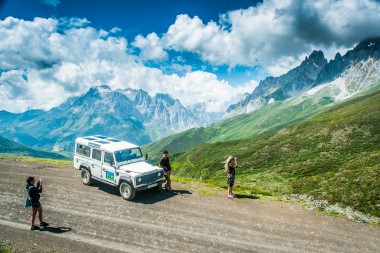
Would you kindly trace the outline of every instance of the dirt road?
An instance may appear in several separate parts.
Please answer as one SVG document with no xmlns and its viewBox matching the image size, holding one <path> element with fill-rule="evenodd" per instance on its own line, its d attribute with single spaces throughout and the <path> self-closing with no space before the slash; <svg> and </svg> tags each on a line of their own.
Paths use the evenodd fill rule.
<svg viewBox="0 0 380 253">
<path fill-rule="evenodd" d="M 51 167 L 36 163 L 24 163 L 9 159 L 0 159 L 0 241 L 24 252 L 378 252 L 380 245 L 380 228 L 354 222 L 341 218 L 336 218 L 308 212 L 297 204 L 241 198 L 232 200 L 226 198 L 224 192 L 213 196 L 201 196 L 193 185 L 175 184 L 176 194 L 165 192 L 157 193 L 153 191 L 138 193 L 135 200 L 130 203 L 121 199 L 116 188 L 104 185 L 86 186 L 81 183 L 79 172 L 70 167 L 64 169 Z M 28 174 L 44 178 L 44 190 L 41 201 L 45 211 L 45 216 L 51 227 L 41 231 L 29 231 L 28 221 L 31 210 L 22 207 L 22 203 L 25 197 L 24 183 Z"/>
</svg>

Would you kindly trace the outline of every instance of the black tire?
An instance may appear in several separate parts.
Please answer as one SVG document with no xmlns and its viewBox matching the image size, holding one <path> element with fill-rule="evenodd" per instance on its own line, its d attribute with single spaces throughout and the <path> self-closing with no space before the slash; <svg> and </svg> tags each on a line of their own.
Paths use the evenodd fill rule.
<svg viewBox="0 0 380 253">
<path fill-rule="evenodd" d="M 88 186 L 92 184 L 93 182 L 93 178 L 92 180 L 91 173 L 86 169 L 82 169 L 81 172 L 82 183 L 85 185 L 89 185 Z"/>
<path fill-rule="evenodd" d="M 119 187 L 120 194 L 122 198 L 126 200 L 130 200 L 134 199 L 136 192 L 134 188 L 127 182 L 122 182 Z"/>
</svg>

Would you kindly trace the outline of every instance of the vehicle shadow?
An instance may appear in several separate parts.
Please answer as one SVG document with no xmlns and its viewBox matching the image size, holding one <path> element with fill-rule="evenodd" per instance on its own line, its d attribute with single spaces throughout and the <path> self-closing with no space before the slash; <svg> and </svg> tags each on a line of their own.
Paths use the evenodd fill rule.
<svg viewBox="0 0 380 253">
<path fill-rule="evenodd" d="M 68 232 L 72 231 L 71 230 L 71 228 L 67 227 L 54 227 L 48 226 L 50 227 L 44 227 L 40 228 L 40 231 L 44 232 L 48 232 L 58 234 Z"/>
<path fill-rule="evenodd" d="M 96 182 L 95 180 L 91 186 L 91 187 L 95 187 L 99 189 L 99 190 L 115 196 L 119 196 L 120 198 L 120 193 L 118 188 L 114 186 L 109 185 L 104 183 Z"/>
<path fill-rule="evenodd" d="M 132 202 L 144 204 L 152 204 L 169 199 L 177 195 L 184 195 L 193 194 L 189 191 L 185 190 L 175 190 L 171 191 L 159 190 L 161 191 L 153 190 L 148 190 L 146 191 L 142 191 L 137 193 L 135 199 L 132 200 Z"/>
<path fill-rule="evenodd" d="M 177 195 L 186 195 L 193 194 L 189 191 L 185 190 L 178 190 L 168 191 L 162 190 L 158 191 L 153 189 L 148 189 L 150 190 L 140 191 L 136 193 L 136 197 L 132 200 L 132 202 L 145 204 L 153 204 L 173 197 Z M 97 182 L 94 182 L 91 186 L 91 187 L 95 187 L 102 191 L 115 196 L 121 197 L 118 188 L 110 185 Z"/>
</svg>

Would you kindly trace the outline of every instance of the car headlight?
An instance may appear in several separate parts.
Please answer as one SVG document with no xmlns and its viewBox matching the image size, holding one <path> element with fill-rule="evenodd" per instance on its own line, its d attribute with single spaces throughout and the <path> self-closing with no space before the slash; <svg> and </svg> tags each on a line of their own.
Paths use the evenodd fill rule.
<svg viewBox="0 0 380 253">
<path fill-rule="evenodd" d="M 161 172 L 158 172 L 158 177 L 162 176 L 161 175 Z"/>
<path fill-rule="evenodd" d="M 137 179 L 137 183 L 138 181 L 140 183 L 142 180 L 141 176 L 140 178 L 139 176 Z"/>
</svg>

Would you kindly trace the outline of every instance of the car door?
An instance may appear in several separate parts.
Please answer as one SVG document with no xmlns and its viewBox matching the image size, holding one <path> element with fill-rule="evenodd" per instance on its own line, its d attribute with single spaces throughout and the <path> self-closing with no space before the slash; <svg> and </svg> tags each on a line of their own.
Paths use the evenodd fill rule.
<svg viewBox="0 0 380 253">
<path fill-rule="evenodd" d="M 115 163 L 113 153 L 103 152 L 104 154 L 103 158 L 102 171 L 102 179 L 111 183 L 115 183 L 115 172 L 116 174 L 115 167 Z"/>
<path fill-rule="evenodd" d="M 101 150 L 95 149 L 93 149 L 92 152 L 91 169 L 92 174 L 94 177 L 101 178 L 102 176 L 102 167 L 101 154 L 102 154 Z"/>
</svg>

